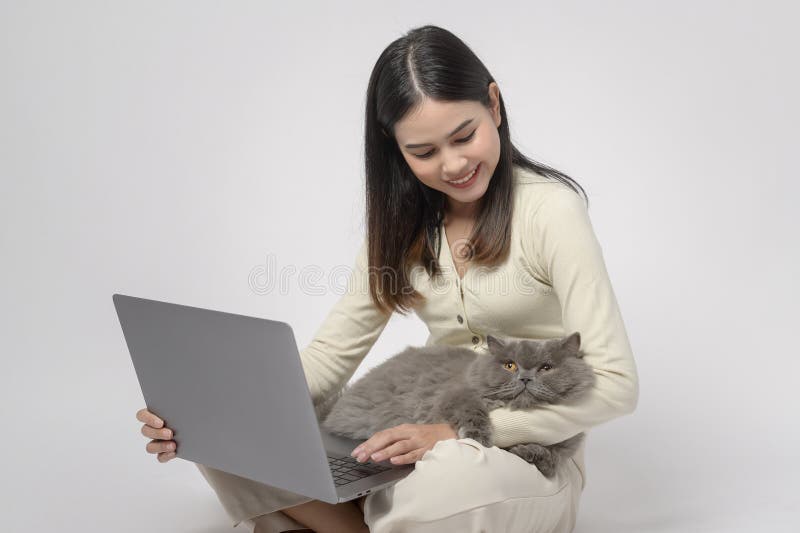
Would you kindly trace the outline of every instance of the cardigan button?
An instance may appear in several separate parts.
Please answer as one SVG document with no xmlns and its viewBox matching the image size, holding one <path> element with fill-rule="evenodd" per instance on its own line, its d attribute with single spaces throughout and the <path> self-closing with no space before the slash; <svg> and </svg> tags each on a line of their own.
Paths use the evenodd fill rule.
<svg viewBox="0 0 800 533">
<path fill-rule="evenodd" d="M 477 336 L 473 336 L 472 339 L 472 343 L 476 345 L 480 342 L 480 338 Z"/>
<path fill-rule="evenodd" d="M 461 315 L 457 315 L 457 317 L 456 317 L 459 324 L 462 324 L 463 322 L 463 317 Z"/>
</svg>

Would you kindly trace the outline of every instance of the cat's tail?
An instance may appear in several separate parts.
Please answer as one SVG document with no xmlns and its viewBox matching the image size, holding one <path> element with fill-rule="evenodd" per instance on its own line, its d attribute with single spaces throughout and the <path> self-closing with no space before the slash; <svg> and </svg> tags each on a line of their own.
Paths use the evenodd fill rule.
<svg viewBox="0 0 800 533">
<path fill-rule="evenodd" d="M 547 447 L 553 454 L 557 455 L 560 460 L 563 460 L 573 456 L 576 451 L 585 437 L 585 433 L 581 432 L 570 438 Z"/>
<path fill-rule="evenodd" d="M 344 387 L 327 396 L 319 399 L 314 404 L 314 408 L 317 419 L 321 424 L 325 420 L 335 404 L 343 394 L 346 387 Z"/>
</svg>

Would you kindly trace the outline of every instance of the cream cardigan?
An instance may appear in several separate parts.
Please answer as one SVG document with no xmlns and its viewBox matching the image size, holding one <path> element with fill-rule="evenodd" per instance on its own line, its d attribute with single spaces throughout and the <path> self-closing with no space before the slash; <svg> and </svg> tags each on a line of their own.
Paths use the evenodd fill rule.
<svg viewBox="0 0 800 533">
<path fill-rule="evenodd" d="M 515 194 L 510 255 L 501 266 L 490 268 L 469 266 L 462 280 L 458 277 L 444 230 L 439 260 L 444 276 L 434 282 L 421 267 L 412 274 L 412 285 L 427 298 L 415 311 L 431 332 L 425 344 L 451 344 L 486 352 L 486 334 L 518 338 L 544 339 L 579 331 L 586 362 L 594 368 L 597 385 L 579 401 L 568 404 L 547 405 L 529 410 L 496 409 L 490 412 L 497 447 L 507 447 L 516 443 L 535 442 L 545 445 L 556 443 L 611 419 L 633 412 L 638 402 L 638 375 L 626 330 L 584 200 L 564 184 L 515 166 Z M 312 397 L 316 399 L 343 385 L 351 377 L 390 319 L 375 307 L 368 292 L 366 241 L 359 250 L 346 292 L 338 301 L 300 356 Z M 573 457 L 586 484 L 584 443 Z"/>
</svg>

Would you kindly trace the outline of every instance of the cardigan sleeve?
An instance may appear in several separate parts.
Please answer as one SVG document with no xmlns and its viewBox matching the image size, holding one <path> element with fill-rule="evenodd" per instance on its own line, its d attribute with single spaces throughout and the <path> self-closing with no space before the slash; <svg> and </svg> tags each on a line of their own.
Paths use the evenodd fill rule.
<svg viewBox="0 0 800 533">
<path fill-rule="evenodd" d="M 391 317 L 391 313 L 385 313 L 374 304 L 369 293 L 366 239 L 362 244 L 349 277 L 346 290 L 334 306 L 316 332 L 312 340 L 299 354 L 312 399 L 316 401 L 342 386 L 353 374 L 358 366 L 380 335 Z"/>
<path fill-rule="evenodd" d="M 545 445 L 557 443 L 599 424 L 634 411 L 638 401 L 638 376 L 630 344 L 599 244 L 593 230 L 584 200 L 576 193 L 564 185 L 552 191 L 548 191 L 528 219 L 523 247 L 528 259 L 550 283 L 560 303 L 562 324 L 565 335 L 576 331 L 580 333 L 584 360 L 593 367 L 597 383 L 586 395 L 570 403 L 547 404 L 527 410 L 512 410 L 505 407 L 491 411 L 490 416 L 495 432 L 494 442 L 499 448 L 530 441 Z"/>
</svg>

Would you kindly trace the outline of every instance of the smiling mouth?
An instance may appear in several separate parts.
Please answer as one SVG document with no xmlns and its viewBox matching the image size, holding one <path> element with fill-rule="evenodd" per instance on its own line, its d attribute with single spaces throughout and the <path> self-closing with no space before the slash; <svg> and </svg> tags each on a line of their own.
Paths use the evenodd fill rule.
<svg viewBox="0 0 800 533">
<path fill-rule="evenodd" d="M 479 164 L 469 172 L 462 177 L 454 180 L 449 180 L 448 183 L 452 184 L 456 184 L 456 185 L 465 183 L 470 180 L 477 171 L 480 165 Z"/>
<path fill-rule="evenodd" d="M 479 170 L 481 169 L 481 165 L 479 162 L 472 170 L 465 174 L 463 178 L 454 179 L 447 182 L 451 186 L 460 188 L 469 187 L 475 180 Z"/>
</svg>

